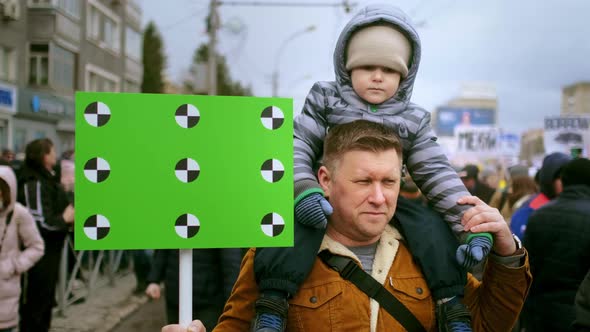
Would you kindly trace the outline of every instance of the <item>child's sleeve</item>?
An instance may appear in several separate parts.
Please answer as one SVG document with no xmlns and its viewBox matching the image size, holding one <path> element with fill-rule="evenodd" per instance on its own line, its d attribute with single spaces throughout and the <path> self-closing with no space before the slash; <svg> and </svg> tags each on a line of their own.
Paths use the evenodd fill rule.
<svg viewBox="0 0 590 332">
<path fill-rule="evenodd" d="M 414 181 L 437 212 L 441 213 L 454 232 L 463 243 L 467 235 L 463 230 L 461 223 L 461 219 L 463 212 L 471 207 L 470 205 L 461 205 L 457 204 L 457 200 L 461 197 L 470 194 L 457 174 L 451 165 L 443 150 L 437 142 L 437 138 L 431 128 L 430 123 L 430 113 L 426 112 L 416 133 L 414 140 L 410 146 L 406 163 L 406 165 Z"/>
<path fill-rule="evenodd" d="M 314 173 L 314 165 L 318 160 L 322 153 L 323 143 L 327 130 L 327 123 L 325 113 L 325 97 L 324 92 L 319 82 L 316 82 L 312 87 L 306 98 L 302 111 L 294 120 L 294 189 L 295 198 L 304 193 L 310 190 L 318 190 L 320 187 Z"/>
</svg>

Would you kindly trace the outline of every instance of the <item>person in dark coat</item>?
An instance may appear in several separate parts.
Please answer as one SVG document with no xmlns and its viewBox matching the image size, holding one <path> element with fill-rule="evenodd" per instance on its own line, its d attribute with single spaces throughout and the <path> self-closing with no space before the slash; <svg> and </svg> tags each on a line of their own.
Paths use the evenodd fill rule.
<svg viewBox="0 0 590 332">
<path fill-rule="evenodd" d="M 576 319 L 574 323 L 573 328 L 575 332 L 590 332 L 590 270 L 589 270 L 579 288 L 576 297 L 575 301 Z"/>
<path fill-rule="evenodd" d="M 571 160 L 571 156 L 560 152 L 556 152 L 545 156 L 541 169 L 536 173 L 535 180 L 539 185 L 540 192 L 533 195 L 528 199 L 517 209 L 513 212 L 510 224 L 512 232 L 520 238 L 523 238 L 529 218 L 533 212 L 557 197 L 562 192 L 563 188 L 560 176 L 561 172 L 561 168 Z"/>
<path fill-rule="evenodd" d="M 528 331 L 542 332 L 547 331 L 572 331 L 571 326 L 575 318 L 574 301 L 579 286 L 590 267 L 590 159 L 575 159 L 563 166 L 561 173 L 561 181 L 564 189 L 559 196 L 536 211 L 530 217 L 524 239 L 524 244 L 529 252 L 533 282 L 523 312 L 523 327 Z"/>
<path fill-rule="evenodd" d="M 193 318 L 198 318 L 202 320 L 209 332 L 214 328 L 228 298 L 239 273 L 242 256 L 242 249 L 193 249 L 193 295 L 192 312 Z M 146 294 L 153 299 L 159 299 L 161 294 L 160 283 L 164 281 L 167 319 L 169 324 L 177 322 L 179 318 L 179 250 L 165 250 L 155 250 L 151 269 L 147 279 L 149 284 L 146 290 Z"/>
<path fill-rule="evenodd" d="M 45 243 L 45 254 L 38 263 L 29 270 L 23 280 L 24 287 L 21 298 L 19 332 L 38 332 L 49 331 L 52 313 L 52 309 L 55 304 L 55 295 L 62 249 L 68 229 L 74 220 L 74 208 L 68 201 L 67 196 L 53 170 L 57 161 L 54 146 L 51 140 L 45 138 L 32 141 L 26 146 L 25 155 L 25 162 L 18 181 L 18 202 L 25 206 L 33 216 Z"/>
<path fill-rule="evenodd" d="M 489 203 L 495 191 L 495 190 L 479 180 L 478 178 L 479 174 L 479 170 L 477 166 L 472 164 L 468 164 L 458 173 L 465 186 L 471 194 L 480 198 L 484 203 Z"/>
</svg>

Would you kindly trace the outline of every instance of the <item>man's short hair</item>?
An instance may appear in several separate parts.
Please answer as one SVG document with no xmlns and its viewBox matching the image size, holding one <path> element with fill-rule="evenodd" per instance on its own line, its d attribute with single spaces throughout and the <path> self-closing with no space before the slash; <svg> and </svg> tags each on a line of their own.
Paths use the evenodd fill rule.
<svg viewBox="0 0 590 332">
<path fill-rule="evenodd" d="M 328 169 L 333 170 L 335 164 L 339 158 L 347 152 L 352 151 L 361 151 L 380 152 L 392 149 L 396 151 L 401 163 L 402 157 L 402 144 L 394 129 L 381 124 L 364 120 L 357 120 L 352 122 L 335 126 L 330 129 L 325 139 L 324 146 L 323 163 Z"/>
</svg>

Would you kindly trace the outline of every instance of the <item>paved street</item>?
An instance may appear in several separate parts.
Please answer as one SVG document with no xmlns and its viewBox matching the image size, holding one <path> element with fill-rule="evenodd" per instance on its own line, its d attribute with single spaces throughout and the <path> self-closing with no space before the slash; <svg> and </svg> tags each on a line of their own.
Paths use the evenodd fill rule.
<svg viewBox="0 0 590 332">
<path fill-rule="evenodd" d="M 72 305 L 66 309 L 65 315 L 54 314 L 52 321 L 52 327 L 50 332 L 109 332 L 118 324 L 140 307 L 148 301 L 147 296 L 137 296 L 132 294 L 135 287 L 135 278 L 131 272 L 123 277 L 117 278 L 114 286 L 110 286 L 104 282 L 104 286 L 97 288 L 90 298 L 83 303 Z"/>
<path fill-rule="evenodd" d="M 143 332 L 160 331 L 162 326 L 166 325 L 165 310 L 165 302 L 163 298 L 157 301 L 148 301 L 140 306 L 138 309 L 126 318 L 121 321 L 111 332 Z"/>
</svg>

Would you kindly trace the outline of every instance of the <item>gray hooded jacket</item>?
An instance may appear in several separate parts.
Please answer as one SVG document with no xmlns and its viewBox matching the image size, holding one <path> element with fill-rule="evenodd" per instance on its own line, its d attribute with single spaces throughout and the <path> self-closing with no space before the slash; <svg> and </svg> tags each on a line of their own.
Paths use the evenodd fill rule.
<svg viewBox="0 0 590 332">
<path fill-rule="evenodd" d="M 419 106 L 410 102 L 413 86 L 419 66 L 421 51 L 420 41 L 418 35 L 405 14 L 395 7 L 387 5 L 374 5 L 363 8 L 344 28 L 339 37 L 334 54 L 336 81 L 315 83 L 308 94 L 301 114 L 295 118 L 294 129 L 294 165 L 295 197 L 319 187 L 314 172 L 323 150 L 323 141 L 329 128 L 336 125 L 362 119 L 380 123 L 394 128 L 402 140 L 404 161 L 413 179 L 437 211 L 443 214 L 446 220 L 458 236 L 464 233 L 460 221 L 462 212 L 470 207 L 457 205 L 458 198 L 469 194 L 439 145 L 430 125 L 430 113 Z M 353 33 L 360 28 L 379 22 L 390 23 L 405 33 L 412 45 L 413 52 L 407 77 L 401 81 L 397 92 L 393 97 L 379 105 L 371 105 L 359 97 L 353 90 L 350 76 L 345 67 L 347 43 Z"/>
</svg>

